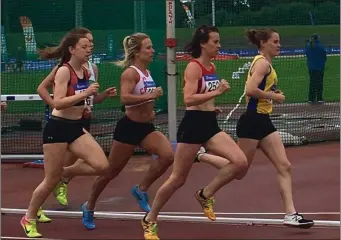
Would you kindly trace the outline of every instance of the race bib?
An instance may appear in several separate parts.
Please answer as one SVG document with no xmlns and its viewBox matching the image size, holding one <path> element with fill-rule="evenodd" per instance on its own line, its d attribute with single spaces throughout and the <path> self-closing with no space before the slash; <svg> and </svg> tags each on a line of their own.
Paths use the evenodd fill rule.
<svg viewBox="0 0 341 240">
<path fill-rule="evenodd" d="M 141 95 L 142 94 L 147 93 L 151 93 L 155 90 L 156 86 L 155 82 L 153 80 L 149 81 L 145 80 L 144 83 L 144 88 L 140 90 Z"/>
<path fill-rule="evenodd" d="M 206 75 L 202 78 L 204 78 L 206 88 L 206 92 L 210 92 L 215 90 L 219 87 L 220 81 L 217 75 L 215 74 L 208 74 L 210 75 Z"/>
<path fill-rule="evenodd" d="M 92 108 L 93 106 L 94 96 L 92 95 L 86 98 L 87 104 L 89 106 Z M 97 81 L 91 80 L 89 78 L 89 85 L 90 85 L 96 82 Z"/>
<path fill-rule="evenodd" d="M 88 86 L 88 82 L 86 83 L 80 83 L 76 84 L 74 88 L 75 90 L 75 95 L 79 94 L 83 92 L 87 89 L 89 85 Z M 90 105 L 91 103 L 91 97 L 92 97 L 94 96 L 89 96 L 84 99 L 84 107 L 88 106 L 92 106 Z"/>
<path fill-rule="evenodd" d="M 85 99 L 87 105 L 91 108 L 93 107 L 94 96 L 93 95 L 88 97 Z"/>
</svg>

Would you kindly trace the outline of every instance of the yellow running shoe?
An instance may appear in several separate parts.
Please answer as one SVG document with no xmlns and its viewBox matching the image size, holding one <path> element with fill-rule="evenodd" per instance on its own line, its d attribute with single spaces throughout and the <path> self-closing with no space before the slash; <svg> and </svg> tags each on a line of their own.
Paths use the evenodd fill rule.
<svg viewBox="0 0 341 240">
<path fill-rule="evenodd" d="M 20 222 L 21 226 L 22 226 L 27 237 L 32 238 L 39 238 L 43 236 L 37 231 L 37 221 L 33 219 L 34 220 L 28 220 L 27 221 L 26 216 L 23 216 Z"/>
<path fill-rule="evenodd" d="M 68 206 L 67 193 L 67 185 L 66 183 L 61 181 L 56 187 L 53 192 L 53 194 L 56 198 L 59 203 L 64 206 Z"/>
<path fill-rule="evenodd" d="M 38 222 L 43 223 L 48 223 L 52 221 L 52 220 L 45 215 L 42 209 L 42 207 L 40 207 L 37 214 L 37 218 Z"/>
<path fill-rule="evenodd" d="M 145 220 L 145 216 L 141 221 L 141 223 L 143 228 L 144 234 L 144 239 L 147 240 L 159 240 L 159 238 L 157 234 L 157 223 L 149 222 Z"/>
<path fill-rule="evenodd" d="M 213 210 L 213 205 L 215 201 L 213 197 L 209 198 L 204 197 L 202 194 L 203 189 L 200 189 L 202 190 L 198 190 L 195 194 L 195 197 L 197 200 L 201 205 L 203 209 L 205 216 L 207 216 L 210 220 L 215 221 L 216 219 L 216 217 Z"/>
</svg>

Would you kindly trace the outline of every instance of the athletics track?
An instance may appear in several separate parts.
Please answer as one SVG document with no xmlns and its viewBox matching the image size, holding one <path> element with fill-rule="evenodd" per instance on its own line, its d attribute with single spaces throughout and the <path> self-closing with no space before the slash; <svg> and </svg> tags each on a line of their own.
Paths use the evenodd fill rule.
<svg viewBox="0 0 341 240">
<path fill-rule="evenodd" d="M 285 227 L 279 224 L 283 217 L 283 208 L 277 185 L 275 169 L 262 153 L 258 152 L 247 176 L 241 181 L 235 181 L 222 189 L 216 196 L 215 210 L 218 214 L 217 224 L 204 218 L 200 207 L 193 196 L 195 190 L 204 186 L 218 171 L 205 163 L 195 164 L 186 184 L 172 197 L 163 210 L 159 227 L 159 235 L 161 239 L 339 239 L 340 229 L 340 144 L 336 142 L 331 142 L 287 148 L 287 154 L 292 164 L 293 180 L 293 191 L 296 208 L 308 218 L 316 220 L 317 225 L 310 229 L 297 229 Z M 106 215 L 109 219 L 96 219 L 97 230 L 86 231 L 81 224 L 79 216 L 80 205 L 85 201 L 90 191 L 93 177 L 77 177 L 69 184 L 69 205 L 68 209 L 62 209 L 51 195 L 43 208 L 51 210 L 52 223 L 39 225 L 41 232 L 46 239 L 143 239 L 143 233 L 138 220 L 142 214 L 139 210 L 135 201 L 130 194 L 130 188 L 142 178 L 148 167 L 150 157 L 144 156 L 136 156 L 126 167 L 119 177 L 110 183 L 99 199 L 97 209 L 102 216 Z M 2 164 L 2 239 L 26 239 L 19 223 L 22 214 L 11 214 L 11 212 L 24 211 L 28 204 L 33 190 L 43 177 L 42 169 L 23 168 L 18 164 Z M 169 175 L 170 170 L 150 188 L 150 197 L 153 198 L 157 189 Z M 60 217 L 52 215 L 60 215 L 60 209 L 76 216 L 73 218 Z M 249 226 L 252 220 L 259 223 L 269 223 Z M 115 217 L 125 220 L 113 219 Z M 121 212 L 115 214 L 111 212 Z"/>
</svg>

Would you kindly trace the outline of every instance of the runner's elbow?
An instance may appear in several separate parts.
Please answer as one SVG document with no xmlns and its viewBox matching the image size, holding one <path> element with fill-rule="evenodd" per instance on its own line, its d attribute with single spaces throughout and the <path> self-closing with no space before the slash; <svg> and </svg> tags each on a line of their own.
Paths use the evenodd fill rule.
<svg viewBox="0 0 341 240">
<path fill-rule="evenodd" d="M 184 103 L 186 107 L 190 107 L 196 105 L 195 102 L 195 101 L 192 96 L 185 96 L 184 99 Z"/>
<path fill-rule="evenodd" d="M 251 86 L 247 86 L 245 90 L 245 94 L 250 97 L 254 97 L 256 95 L 257 89 L 256 89 Z"/>
</svg>

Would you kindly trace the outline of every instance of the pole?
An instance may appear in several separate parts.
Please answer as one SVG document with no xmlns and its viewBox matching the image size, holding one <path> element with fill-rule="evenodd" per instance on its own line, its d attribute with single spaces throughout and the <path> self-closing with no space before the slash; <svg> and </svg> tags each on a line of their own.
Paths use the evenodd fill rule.
<svg viewBox="0 0 341 240">
<path fill-rule="evenodd" d="M 168 76 L 167 74 L 168 102 L 168 125 L 169 139 L 172 143 L 176 142 L 177 124 L 177 118 L 176 105 L 177 107 L 176 98 L 176 86 L 177 81 L 176 68 L 176 58 L 175 43 L 173 44 L 168 44 L 167 49 L 167 70 Z M 175 0 L 166 0 L 166 37 L 169 42 L 175 42 Z"/>
<path fill-rule="evenodd" d="M 195 0 L 192 0 L 191 5 L 192 15 L 195 20 Z"/>
<path fill-rule="evenodd" d="M 75 0 L 75 27 L 79 27 L 83 26 L 83 0 Z"/>
<path fill-rule="evenodd" d="M 144 32 L 146 31 L 146 16 L 145 5 L 145 1 L 143 0 L 144 1 L 140 1 L 140 18 L 141 30 L 139 31 Z"/>
<path fill-rule="evenodd" d="M 215 26 L 215 19 L 216 21 L 215 14 L 215 0 L 212 0 L 212 25 Z"/>
</svg>

